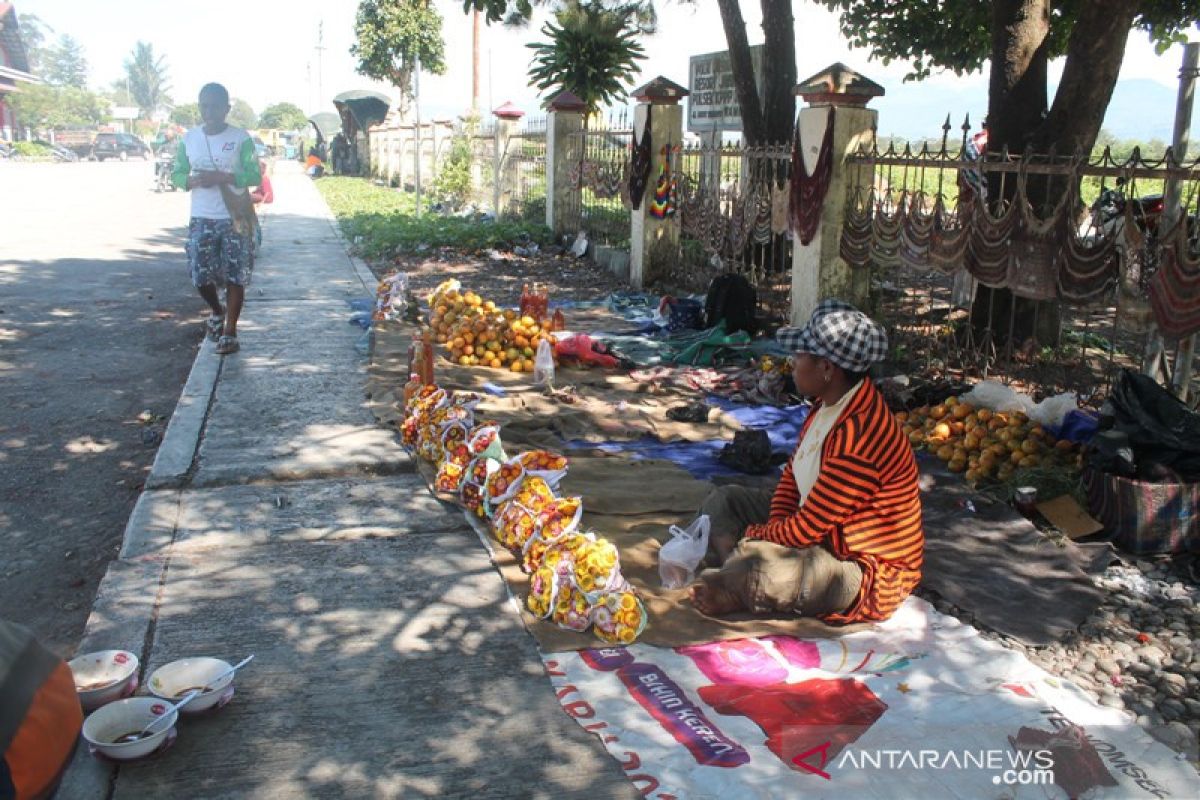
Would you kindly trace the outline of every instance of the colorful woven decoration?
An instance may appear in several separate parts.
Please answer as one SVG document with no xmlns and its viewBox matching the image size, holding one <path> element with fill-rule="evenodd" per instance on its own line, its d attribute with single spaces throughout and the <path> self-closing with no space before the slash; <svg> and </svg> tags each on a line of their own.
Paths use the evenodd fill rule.
<svg viewBox="0 0 1200 800">
<path fill-rule="evenodd" d="M 648 112 L 642 136 L 640 141 L 634 136 L 631 143 L 628 183 L 630 200 L 631 205 L 634 210 L 639 209 L 648 183 L 652 166 L 652 148 L 650 119 Z"/>
<path fill-rule="evenodd" d="M 824 135 L 813 172 L 809 175 L 804 162 L 799 126 L 795 133 L 792 160 L 792 183 L 790 213 L 793 230 L 803 246 L 809 244 L 814 238 L 820 223 L 822 206 L 832 178 L 833 152 L 833 139 L 835 108 L 830 106 Z"/>
<path fill-rule="evenodd" d="M 658 219 L 664 219 L 674 215 L 677 205 L 678 186 L 671 165 L 672 148 L 669 143 L 659 151 L 662 159 L 657 183 L 648 210 L 651 216 Z"/>
</svg>

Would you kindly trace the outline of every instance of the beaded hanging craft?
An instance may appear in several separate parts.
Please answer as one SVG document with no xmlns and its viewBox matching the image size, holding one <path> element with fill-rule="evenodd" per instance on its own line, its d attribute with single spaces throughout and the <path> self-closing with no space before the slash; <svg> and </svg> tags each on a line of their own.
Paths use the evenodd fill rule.
<svg viewBox="0 0 1200 800">
<path fill-rule="evenodd" d="M 652 147 L 650 117 L 648 112 L 647 117 L 640 141 L 635 135 L 631 139 L 631 145 L 628 180 L 630 203 L 634 210 L 639 209 L 647 186 L 652 166 Z"/>
<path fill-rule="evenodd" d="M 678 204 L 678 189 L 677 180 L 671 166 L 672 156 L 680 151 L 678 144 L 673 148 L 669 143 L 660 149 L 660 154 L 662 158 L 658 180 L 648 209 L 651 216 L 658 219 L 664 219 L 674 215 Z"/>
</svg>

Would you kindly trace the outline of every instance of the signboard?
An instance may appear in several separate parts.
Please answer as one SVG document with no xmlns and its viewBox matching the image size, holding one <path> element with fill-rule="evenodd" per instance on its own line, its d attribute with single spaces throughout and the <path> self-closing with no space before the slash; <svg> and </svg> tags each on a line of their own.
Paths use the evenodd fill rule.
<svg viewBox="0 0 1200 800">
<path fill-rule="evenodd" d="M 121 120 L 135 120 L 139 118 L 140 110 L 137 106 L 111 106 L 110 116 L 114 119 Z"/>
<path fill-rule="evenodd" d="M 728 50 L 691 57 L 689 61 L 688 104 L 687 131 L 694 133 L 717 131 L 742 131 L 742 124 Z M 760 97 L 763 89 L 763 44 L 750 47 L 751 60 Z"/>
</svg>

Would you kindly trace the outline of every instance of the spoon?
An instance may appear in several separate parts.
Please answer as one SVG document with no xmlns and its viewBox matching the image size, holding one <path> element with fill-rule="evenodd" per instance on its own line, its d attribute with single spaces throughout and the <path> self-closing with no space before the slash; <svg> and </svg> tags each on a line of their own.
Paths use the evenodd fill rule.
<svg viewBox="0 0 1200 800">
<path fill-rule="evenodd" d="M 170 707 L 159 716 L 146 725 L 131 741 L 135 741 L 147 737 L 151 735 L 151 731 L 157 724 L 170 716 L 170 712 L 177 711 L 201 694 L 201 690 L 196 689 L 189 692 L 181 700 Z"/>
<path fill-rule="evenodd" d="M 233 674 L 238 670 L 247 664 L 255 658 L 255 653 L 247 657 L 237 664 L 231 667 L 206 684 L 204 691 L 210 691 L 209 687 L 218 683 L 228 676 Z"/>
</svg>

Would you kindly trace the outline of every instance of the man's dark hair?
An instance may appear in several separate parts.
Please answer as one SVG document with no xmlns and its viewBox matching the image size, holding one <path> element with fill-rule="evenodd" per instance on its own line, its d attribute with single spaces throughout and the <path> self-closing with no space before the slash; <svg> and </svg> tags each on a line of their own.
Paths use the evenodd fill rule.
<svg viewBox="0 0 1200 800">
<path fill-rule="evenodd" d="M 855 372 L 847 370 L 843 370 L 849 385 L 853 386 L 865 378 L 869 374 L 866 372 Z"/>
<path fill-rule="evenodd" d="M 203 96 L 206 94 L 216 94 L 223 99 L 224 104 L 229 105 L 229 95 L 227 89 L 221 84 L 215 82 L 206 84 L 201 88 L 198 96 Z"/>
</svg>

